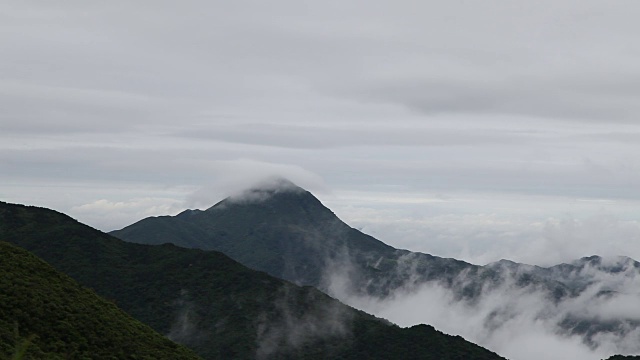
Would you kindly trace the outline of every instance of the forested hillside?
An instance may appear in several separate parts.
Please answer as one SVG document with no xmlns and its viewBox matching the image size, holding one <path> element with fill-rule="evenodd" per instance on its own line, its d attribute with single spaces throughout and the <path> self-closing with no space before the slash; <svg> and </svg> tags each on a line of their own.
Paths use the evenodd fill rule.
<svg viewBox="0 0 640 360">
<path fill-rule="evenodd" d="M 103 299 L 27 251 L 0 240 L 0 354 L 1 358 L 21 354 L 24 359 L 199 359 L 193 352 L 157 333 L 149 327 L 134 319 L 110 302 Z"/>
</svg>

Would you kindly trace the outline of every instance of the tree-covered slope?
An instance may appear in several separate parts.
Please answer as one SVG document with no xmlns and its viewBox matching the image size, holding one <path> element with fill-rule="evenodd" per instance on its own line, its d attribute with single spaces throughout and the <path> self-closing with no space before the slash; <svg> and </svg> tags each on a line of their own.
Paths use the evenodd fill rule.
<svg viewBox="0 0 640 360">
<path fill-rule="evenodd" d="M 0 240 L 0 355 L 8 356 L 15 353 L 20 347 L 25 347 L 23 359 L 198 359 L 193 352 L 169 340 L 133 318 L 111 303 L 102 299 L 93 292 L 83 287 L 66 275 L 61 273 L 31 253 Z"/>
<path fill-rule="evenodd" d="M 0 203 L 0 239 L 11 242 L 27 249 L 116 304 L 134 317 L 178 342 L 184 344 L 206 359 L 327 359 L 383 359 L 394 358 L 417 359 L 500 359 L 498 355 L 460 338 L 441 333 L 429 326 L 401 328 L 345 305 L 311 287 L 301 287 L 247 268 L 218 252 L 181 248 L 168 244 L 156 246 L 127 243 L 91 228 L 55 211 L 27 206 Z"/>
</svg>

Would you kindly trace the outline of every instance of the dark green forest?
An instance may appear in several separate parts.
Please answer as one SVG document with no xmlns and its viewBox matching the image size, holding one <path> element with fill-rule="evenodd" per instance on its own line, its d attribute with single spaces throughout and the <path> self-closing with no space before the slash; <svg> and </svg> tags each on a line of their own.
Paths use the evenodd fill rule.
<svg viewBox="0 0 640 360">
<path fill-rule="evenodd" d="M 169 340 L 125 313 L 110 302 L 106 301 L 30 253 L 0 240 L 0 345 L 0 353 L 5 359 L 11 356 L 32 359 L 198 359 L 196 355 L 189 350 Z"/>
</svg>

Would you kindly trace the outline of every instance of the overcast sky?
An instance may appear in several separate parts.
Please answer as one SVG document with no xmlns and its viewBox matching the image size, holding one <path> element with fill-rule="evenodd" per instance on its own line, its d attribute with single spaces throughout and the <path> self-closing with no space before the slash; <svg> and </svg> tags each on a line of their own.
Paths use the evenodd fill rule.
<svg viewBox="0 0 640 360">
<path fill-rule="evenodd" d="M 54 208 L 102 230 L 113 230 L 150 215 L 174 214 L 186 208 L 205 208 L 266 175 L 283 175 L 313 192 L 344 220 L 394 246 L 483 263 L 505 258 L 539 264 L 550 264 L 592 254 L 640 256 L 640 42 L 640 1 L 529 1 L 245 1 L 55 1 L 0 1 L 0 200 Z"/>
</svg>

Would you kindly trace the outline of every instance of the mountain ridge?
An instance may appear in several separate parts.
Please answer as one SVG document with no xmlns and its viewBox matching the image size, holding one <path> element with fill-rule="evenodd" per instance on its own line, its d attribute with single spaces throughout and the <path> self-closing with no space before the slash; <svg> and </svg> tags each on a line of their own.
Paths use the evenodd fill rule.
<svg viewBox="0 0 640 360">
<path fill-rule="evenodd" d="M 395 249 L 374 238 L 348 226 L 338 219 L 335 214 L 309 192 L 287 182 L 285 189 L 250 189 L 239 197 L 228 197 L 205 210 L 184 212 L 175 217 L 160 217 L 148 218 L 122 230 L 109 233 L 126 241 L 140 237 L 153 238 L 148 244 L 158 244 L 168 242 L 179 244 L 186 247 L 221 251 L 249 267 L 267 272 L 275 276 L 303 285 L 317 286 L 322 279 L 315 269 L 324 266 L 323 259 L 339 256 L 336 247 L 341 251 L 353 251 L 350 244 L 357 243 L 357 252 L 373 250 L 385 253 L 393 252 Z M 297 261 L 293 262 L 280 256 L 280 250 L 302 257 Z M 259 219 L 260 223 L 252 228 L 245 227 L 244 219 L 248 218 Z M 331 237 L 338 244 L 328 244 L 314 240 Z M 311 257 L 304 257 L 307 247 L 313 247 L 314 251 Z M 322 252 L 322 257 L 315 256 L 317 252 Z M 144 229 L 138 230 L 139 225 Z"/>
<path fill-rule="evenodd" d="M 348 303 L 350 298 L 368 296 L 381 301 L 393 298 L 396 293 L 413 293 L 422 287 L 436 285 L 451 293 L 453 301 L 461 302 L 470 307 L 476 306 L 488 295 L 505 292 L 520 296 L 537 293 L 549 304 L 538 316 L 549 318 L 548 311 L 552 311 L 553 326 L 568 336 L 579 335 L 589 347 L 598 346 L 599 335 L 627 336 L 640 326 L 637 320 L 622 317 L 601 321 L 601 316 L 590 311 L 576 313 L 568 310 L 566 304 L 573 306 L 594 302 L 599 306 L 605 306 L 595 300 L 605 292 L 615 298 L 622 283 L 609 287 L 603 282 L 607 276 L 626 273 L 640 277 L 640 270 L 635 260 L 606 262 L 599 257 L 586 257 L 567 264 L 561 264 L 546 268 L 504 260 L 482 266 L 454 259 L 394 248 L 344 223 L 307 190 L 294 192 L 277 191 L 245 201 L 235 202 L 228 197 L 204 211 L 190 213 L 177 221 L 176 217 L 145 219 L 110 234 L 127 241 L 152 244 L 169 240 L 183 246 L 221 251 L 247 266 L 302 285 L 312 285 Z M 489 316 L 485 324 L 494 324 L 494 320 Z M 504 312 L 499 306 L 491 314 Z"/>
<path fill-rule="evenodd" d="M 0 202 L 0 238 L 33 252 L 83 285 L 93 288 L 98 294 L 112 301 L 135 318 L 193 350 L 205 359 L 321 359 L 325 358 L 350 359 L 388 359 L 397 355 L 407 359 L 471 359 L 484 360 L 503 359 L 498 355 L 458 337 L 444 334 L 427 325 L 402 328 L 343 304 L 312 287 L 302 287 L 247 268 L 219 252 L 180 248 L 171 244 L 151 246 L 124 242 L 80 223 L 63 214 L 47 209 Z"/>
</svg>

